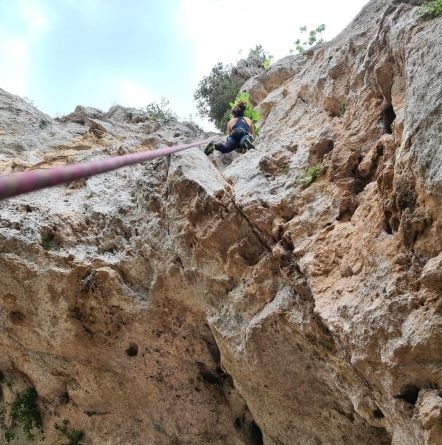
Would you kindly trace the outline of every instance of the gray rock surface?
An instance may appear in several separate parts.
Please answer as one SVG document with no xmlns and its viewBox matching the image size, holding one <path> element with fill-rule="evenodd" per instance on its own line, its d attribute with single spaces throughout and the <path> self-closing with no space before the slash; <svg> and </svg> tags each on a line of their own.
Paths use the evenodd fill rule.
<svg viewBox="0 0 442 445">
<path fill-rule="evenodd" d="M 279 62 L 244 85 L 264 116 L 256 151 L 209 158 L 199 148 L 79 182 L 0 202 L 0 401 L 4 409 L 0 421 L 2 431 L 11 426 L 11 404 L 26 387 L 36 388 L 47 444 L 63 443 L 72 429 L 84 431 L 83 444 L 356 445 L 440 445 L 442 417 L 441 210 L 441 64 L 442 18 L 425 21 L 415 14 L 417 2 L 372 0 L 335 40 Z M 21 99 L 0 90 L 0 172 L 5 173 L 149 149 L 199 138 L 198 128 L 189 123 L 151 121 L 142 111 L 115 106 L 107 113 L 85 106 L 58 120 L 52 120 Z M 15 444 L 27 443 L 19 427 Z M 56 428 L 69 420 L 66 433 Z"/>
</svg>

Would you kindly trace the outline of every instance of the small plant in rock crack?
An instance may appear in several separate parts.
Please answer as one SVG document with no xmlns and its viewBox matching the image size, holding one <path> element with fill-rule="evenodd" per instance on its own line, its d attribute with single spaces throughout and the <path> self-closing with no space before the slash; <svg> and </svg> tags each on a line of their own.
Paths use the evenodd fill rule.
<svg viewBox="0 0 442 445">
<path fill-rule="evenodd" d="M 307 168 L 304 173 L 298 176 L 295 180 L 294 185 L 298 185 L 302 187 L 302 188 L 306 188 L 310 186 L 313 182 L 315 182 L 319 175 L 321 168 L 322 168 L 321 164 L 316 164 Z"/>
<path fill-rule="evenodd" d="M 281 173 L 287 175 L 289 173 L 290 169 L 290 165 L 288 164 L 284 164 L 281 169 Z"/>
<path fill-rule="evenodd" d="M 12 404 L 10 414 L 10 419 L 11 423 L 4 433 L 5 438 L 8 443 L 16 437 L 17 428 L 21 426 L 27 440 L 34 440 L 34 434 L 31 432 L 36 429 L 40 431 L 42 438 L 44 433 L 41 415 L 37 403 L 38 394 L 34 388 L 29 388 L 18 394 L 15 400 Z"/>
<path fill-rule="evenodd" d="M 42 234 L 40 244 L 43 249 L 47 251 L 53 250 L 58 248 L 58 246 L 52 235 L 46 234 Z"/>
<path fill-rule="evenodd" d="M 339 108 L 338 115 L 341 117 L 343 117 L 345 114 L 348 108 L 348 106 L 346 102 L 343 102 L 339 103 Z"/>
<path fill-rule="evenodd" d="M 68 426 L 70 422 L 69 422 L 68 418 L 63 420 L 63 425 L 59 425 L 55 422 L 54 428 L 58 431 L 65 436 L 68 441 L 65 445 L 81 445 L 81 442 L 84 438 L 84 432 L 80 430 L 76 430 L 76 429 L 69 430 Z"/>
<path fill-rule="evenodd" d="M 433 0 L 418 8 L 416 12 L 419 16 L 426 18 L 435 18 L 441 16 L 442 16 L 442 0 Z"/>
<path fill-rule="evenodd" d="M 361 44 L 363 45 L 358 46 L 355 51 L 356 55 L 360 55 L 362 53 L 367 51 L 368 46 L 365 44 Z"/>
</svg>

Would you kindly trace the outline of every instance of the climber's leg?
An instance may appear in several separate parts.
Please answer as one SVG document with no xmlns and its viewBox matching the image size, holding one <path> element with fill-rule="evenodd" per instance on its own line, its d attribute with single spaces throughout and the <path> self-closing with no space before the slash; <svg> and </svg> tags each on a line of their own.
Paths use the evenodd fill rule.
<svg viewBox="0 0 442 445">
<path fill-rule="evenodd" d="M 255 147 L 252 141 L 252 136 L 248 134 L 241 138 L 240 147 L 248 150 L 253 149 L 255 149 Z"/>
<path fill-rule="evenodd" d="M 228 153 L 234 151 L 237 147 L 238 149 L 238 142 L 233 138 L 229 136 L 224 144 L 220 143 L 215 144 L 215 149 L 221 152 L 222 153 Z"/>
</svg>

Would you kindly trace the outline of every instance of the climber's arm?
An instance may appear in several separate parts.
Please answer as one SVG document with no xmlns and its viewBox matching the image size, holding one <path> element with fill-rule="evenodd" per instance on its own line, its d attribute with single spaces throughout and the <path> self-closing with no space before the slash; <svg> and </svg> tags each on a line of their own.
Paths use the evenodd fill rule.
<svg viewBox="0 0 442 445">
<path fill-rule="evenodd" d="M 232 130 L 232 125 L 233 127 L 232 123 L 233 119 L 232 119 L 228 122 L 226 131 L 227 135 L 231 135 L 230 134 Z"/>
</svg>

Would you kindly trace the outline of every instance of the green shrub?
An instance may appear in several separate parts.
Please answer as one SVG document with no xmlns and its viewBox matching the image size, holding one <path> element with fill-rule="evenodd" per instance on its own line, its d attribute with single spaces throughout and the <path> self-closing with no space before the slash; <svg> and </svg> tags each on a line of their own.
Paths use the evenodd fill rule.
<svg viewBox="0 0 442 445">
<path fill-rule="evenodd" d="M 249 50 L 248 58 L 257 58 L 262 60 L 262 65 L 265 70 L 268 70 L 274 57 L 274 56 L 265 51 L 262 45 L 256 45 L 256 47 L 252 49 Z"/>
<path fill-rule="evenodd" d="M 232 65 L 225 66 L 219 62 L 212 70 L 210 74 L 201 80 L 195 93 L 194 98 L 197 103 L 197 108 L 201 116 L 207 116 L 215 125 L 219 130 L 224 131 L 229 118 L 226 116 L 229 110 L 229 105 L 236 97 L 244 80 L 237 77 L 232 74 Z"/>
<path fill-rule="evenodd" d="M 53 236 L 49 235 L 41 235 L 41 239 L 40 244 L 43 249 L 47 251 L 49 251 L 56 248 L 57 246 L 53 238 Z"/>
<path fill-rule="evenodd" d="M 68 439 L 68 443 L 64 445 L 81 445 L 81 440 L 85 439 L 84 438 L 84 432 L 80 430 L 72 429 L 74 430 L 69 430 L 68 427 L 69 423 L 70 423 L 68 419 L 64 419 L 63 421 L 63 425 L 61 426 L 56 423 L 55 422 L 54 428 L 62 434 Z"/>
<path fill-rule="evenodd" d="M 441 16 L 442 16 L 442 0 L 433 0 L 423 5 L 419 8 L 418 7 L 417 13 L 419 16 L 435 18 Z"/>
<path fill-rule="evenodd" d="M 339 103 L 339 116 L 342 117 L 346 112 L 348 108 L 348 106 L 346 102 L 343 102 Z"/>
<path fill-rule="evenodd" d="M 67 432 L 66 435 L 69 441 L 67 445 L 80 445 L 81 440 L 84 438 L 84 432 L 79 430 L 73 430 Z"/>
<path fill-rule="evenodd" d="M 149 116 L 149 118 L 155 121 L 162 122 L 176 121 L 177 117 L 175 113 L 170 109 L 170 104 L 168 100 L 163 97 L 159 103 L 153 102 L 148 104 L 145 111 Z"/>
<path fill-rule="evenodd" d="M 240 63 L 236 66 L 219 63 L 214 66 L 209 75 L 204 77 L 199 83 L 194 95 L 199 113 L 202 117 L 206 116 L 220 131 L 225 131 L 227 123 L 231 117 L 231 103 L 235 101 L 242 85 L 253 75 L 269 68 L 274 56 L 266 52 L 261 45 L 257 45 L 256 47 L 250 50 L 247 59 L 250 63 L 246 64 L 251 70 L 243 68 Z"/>
<path fill-rule="evenodd" d="M 322 167 L 321 164 L 316 164 L 307 168 L 303 174 L 299 176 L 295 179 L 295 185 L 299 185 L 303 188 L 307 188 L 309 186 L 314 182 L 315 182 L 319 175 L 320 171 Z"/>
<path fill-rule="evenodd" d="M 269 58 L 265 59 L 263 63 L 263 67 L 266 71 L 267 70 L 270 68 L 271 63 L 273 59 L 273 56 L 269 56 Z"/>
<path fill-rule="evenodd" d="M 305 39 L 302 43 L 299 37 L 295 42 L 295 50 L 290 50 L 291 55 L 295 51 L 299 53 L 304 53 L 308 49 L 317 44 L 325 42 L 321 36 L 321 35 L 325 30 L 325 25 L 321 24 L 316 28 L 309 31 L 307 30 L 307 26 L 303 26 L 298 29 L 303 34 L 308 32 L 308 37 L 303 36 L 302 38 Z"/>
<path fill-rule="evenodd" d="M 237 96 L 234 101 L 229 104 L 230 105 L 230 109 L 232 109 L 240 102 L 244 102 L 246 104 L 246 108 L 244 112 L 244 116 L 247 117 L 252 120 L 252 121 L 255 127 L 257 123 L 258 123 L 261 117 L 260 118 L 260 114 L 252 105 L 250 99 L 249 94 L 245 92 L 240 92 Z M 230 114 L 230 110 L 229 111 L 229 116 Z"/>
<path fill-rule="evenodd" d="M 4 434 L 6 441 L 9 442 L 15 438 L 16 434 L 16 430 L 20 425 L 28 440 L 34 440 L 34 435 L 31 433 L 34 428 L 38 429 L 43 436 L 43 428 L 41 415 L 36 402 L 37 402 L 38 394 L 34 388 L 28 388 L 17 395 L 16 400 L 12 403 L 10 415 L 11 424 Z"/>
</svg>

